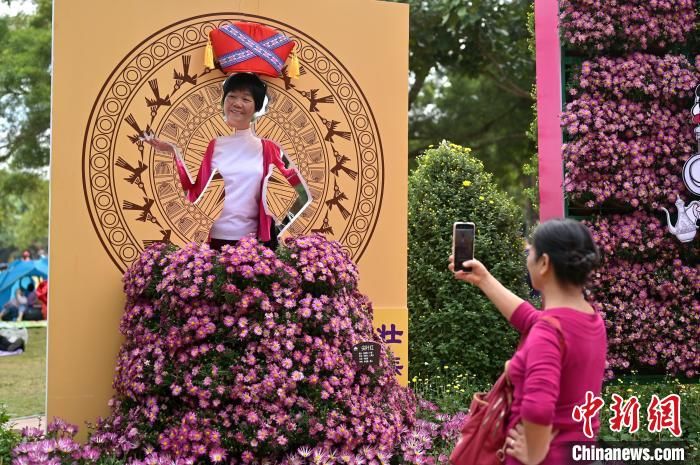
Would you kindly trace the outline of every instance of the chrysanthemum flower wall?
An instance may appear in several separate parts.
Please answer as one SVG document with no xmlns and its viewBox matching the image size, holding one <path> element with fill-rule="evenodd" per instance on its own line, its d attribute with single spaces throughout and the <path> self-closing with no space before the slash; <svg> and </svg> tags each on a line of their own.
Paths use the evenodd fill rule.
<svg viewBox="0 0 700 465">
<path fill-rule="evenodd" d="M 624 372 L 631 368 L 652 367 L 668 373 L 696 377 L 700 371 L 699 335 L 700 319 L 700 300 L 697 295 L 700 281 L 700 267 L 685 264 L 700 256 L 700 247 L 692 244 L 683 245 L 667 232 L 666 227 L 655 217 L 642 210 L 629 215 L 615 215 L 597 218 L 589 224 L 603 255 L 602 265 L 594 274 L 589 287 L 593 300 L 598 303 L 606 321 L 608 337 L 608 361 L 611 371 Z"/>
<path fill-rule="evenodd" d="M 281 461 L 288 452 L 307 447 L 354 453 L 364 446 L 390 455 L 400 445 L 401 435 L 414 425 L 415 399 L 409 390 L 398 385 L 388 348 L 373 330 L 371 304 L 357 289 L 358 271 L 337 243 L 315 236 L 288 239 L 281 258 L 252 239 L 242 240 L 237 247 L 227 247 L 220 253 L 192 243 L 177 251 L 159 245 L 149 248 L 128 271 L 123 279 L 128 300 L 120 329 L 126 338 L 119 354 L 114 381 L 115 396 L 111 403 L 112 415 L 100 422 L 91 442 L 107 450 L 125 448 L 131 457 L 155 452 L 202 462 L 223 455 L 244 464 L 265 459 Z M 367 340 L 383 345 L 378 367 L 361 368 L 353 362 L 352 346 Z M 116 444 L 117 439 L 128 438 L 127 444 Z"/>
<path fill-rule="evenodd" d="M 570 140 L 562 149 L 566 171 L 564 187 L 570 199 L 585 202 L 587 207 L 595 207 L 610 201 L 654 210 L 674 202 L 677 195 L 686 191 L 681 177 L 682 165 L 696 149 L 689 113 L 694 88 L 700 81 L 700 73 L 685 57 L 669 55 L 662 57 L 637 53 L 628 57 L 614 59 L 603 57 L 584 62 L 576 80 L 576 85 L 568 90 L 575 99 L 566 106 L 561 122 Z"/>
<path fill-rule="evenodd" d="M 687 34 L 695 29 L 696 9 L 695 0 L 562 0 L 560 4 L 560 18 L 563 37 L 572 46 L 592 52 L 598 52 L 610 50 L 630 51 L 654 49 L 663 49 L 675 43 L 685 43 Z"/>
<path fill-rule="evenodd" d="M 690 114 L 694 89 L 700 82 L 700 56 L 687 45 L 688 56 L 668 53 L 672 46 L 677 53 L 696 31 L 696 0 L 658 0 L 564 0 L 561 4 L 561 25 L 567 55 L 589 55 L 567 83 L 568 102 L 562 117 L 562 125 L 567 137 L 563 150 L 565 169 L 564 189 L 571 206 L 585 206 L 601 215 L 610 210 L 631 212 L 625 215 L 592 216 L 589 224 L 603 253 L 603 262 L 590 284 L 590 292 L 605 316 L 608 334 L 609 376 L 635 370 L 697 377 L 700 370 L 697 329 L 700 312 L 700 254 L 697 237 L 692 244 L 682 244 L 668 231 L 661 207 L 669 208 L 675 216 L 674 202 L 679 195 L 687 202 L 693 198 L 682 183 L 682 165 L 697 149 Z"/>
</svg>

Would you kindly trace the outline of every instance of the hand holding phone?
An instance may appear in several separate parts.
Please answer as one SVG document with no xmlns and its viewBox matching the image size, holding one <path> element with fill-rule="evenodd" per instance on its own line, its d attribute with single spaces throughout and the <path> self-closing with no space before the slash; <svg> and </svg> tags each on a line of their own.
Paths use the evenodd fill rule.
<svg viewBox="0 0 700 465">
<path fill-rule="evenodd" d="M 454 271 L 459 271 L 472 272 L 471 268 L 462 266 L 463 262 L 474 259 L 474 250 L 475 224 L 471 222 L 455 222 L 453 225 L 453 235 L 452 254 L 454 258 Z"/>
</svg>

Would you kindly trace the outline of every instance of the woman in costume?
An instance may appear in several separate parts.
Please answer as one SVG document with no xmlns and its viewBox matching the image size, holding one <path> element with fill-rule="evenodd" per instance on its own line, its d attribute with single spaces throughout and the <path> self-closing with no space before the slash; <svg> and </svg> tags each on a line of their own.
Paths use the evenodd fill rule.
<svg viewBox="0 0 700 465">
<path fill-rule="evenodd" d="M 274 249 L 277 244 L 273 218 L 266 213 L 264 190 L 265 182 L 273 166 L 277 167 L 291 185 L 296 187 L 304 184 L 294 167 L 286 168 L 282 158 L 282 152 L 279 146 L 271 140 L 258 138 L 251 127 L 254 118 L 263 108 L 266 97 L 266 84 L 254 73 L 238 73 L 230 76 L 223 83 L 222 107 L 224 119 L 233 133 L 211 140 L 205 153 L 196 178 L 192 179 L 185 165 L 179 149 L 173 144 L 153 138 L 146 141 L 157 149 L 172 153 L 175 159 L 180 180 L 189 202 L 197 202 L 217 171 L 223 177 L 225 194 L 223 211 L 211 228 L 209 243 L 212 248 L 218 249 L 227 244 L 235 245 L 243 237 L 253 234 L 267 246 Z"/>
<path fill-rule="evenodd" d="M 583 289 L 589 274 L 599 261 L 599 253 L 587 228 L 577 221 L 567 220 L 548 220 L 536 229 L 528 249 L 527 267 L 531 277 L 533 288 L 541 293 L 545 310 L 539 311 L 507 289 L 489 273 L 482 263 L 476 260 L 464 261 L 464 267 L 471 267 L 471 272 L 457 271 L 454 278 L 476 285 L 494 304 L 506 319 L 522 334 L 528 334 L 525 340 L 506 366 L 507 375 L 515 389 L 509 418 L 507 420 L 506 465 L 559 465 L 570 461 L 570 442 L 592 440 L 582 432 L 585 426 L 572 418 L 573 408 L 587 403 L 587 391 L 600 396 L 604 374 L 607 344 L 605 326 L 602 318 L 585 299 Z M 597 435 L 600 425 L 597 415 L 592 420 L 590 436 Z M 454 272 L 453 257 L 448 268 Z"/>
</svg>

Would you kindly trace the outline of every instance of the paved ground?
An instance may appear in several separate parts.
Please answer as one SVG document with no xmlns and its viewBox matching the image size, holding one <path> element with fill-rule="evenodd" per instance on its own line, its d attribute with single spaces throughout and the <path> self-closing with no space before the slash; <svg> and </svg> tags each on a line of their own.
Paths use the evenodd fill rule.
<svg viewBox="0 0 700 465">
<path fill-rule="evenodd" d="M 44 416 L 31 416 L 29 417 L 16 418 L 9 421 L 10 426 L 14 429 L 19 430 L 27 426 L 32 427 L 40 427 L 45 429 L 46 425 L 46 421 Z"/>
</svg>

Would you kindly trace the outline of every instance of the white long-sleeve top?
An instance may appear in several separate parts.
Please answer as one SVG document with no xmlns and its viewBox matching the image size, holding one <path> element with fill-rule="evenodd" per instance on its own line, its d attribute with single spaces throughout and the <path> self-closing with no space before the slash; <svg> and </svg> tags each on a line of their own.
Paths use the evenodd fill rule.
<svg viewBox="0 0 700 465">
<path fill-rule="evenodd" d="M 212 226 L 211 233 L 212 238 L 227 240 L 238 240 L 249 234 L 256 233 L 258 228 L 259 210 L 263 172 L 263 150 L 261 140 L 250 130 L 238 130 L 235 134 L 217 138 L 212 159 L 212 168 L 220 173 L 224 180 L 225 192 L 224 206 L 221 215 Z"/>
</svg>

